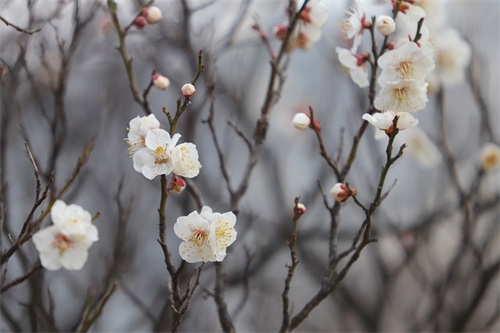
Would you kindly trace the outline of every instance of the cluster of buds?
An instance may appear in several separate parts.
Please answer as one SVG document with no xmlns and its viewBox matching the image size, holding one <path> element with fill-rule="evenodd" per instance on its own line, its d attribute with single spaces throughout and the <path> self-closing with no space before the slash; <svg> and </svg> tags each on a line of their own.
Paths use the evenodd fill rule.
<svg viewBox="0 0 500 333">
<path fill-rule="evenodd" d="M 148 24 L 155 24 L 159 22 L 162 18 L 162 13 L 160 9 L 158 7 L 154 6 L 151 6 L 144 8 L 139 16 L 134 20 L 134 24 L 138 29 L 142 29 L 143 28 Z"/>
<path fill-rule="evenodd" d="M 318 119 L 315 118 L 313 122 L 311 122 L 311 116 L 307 114 L 303 113 L 296 113 L 292 119 L 292 123 L 295 128 L 300 130 L 304 130 L 308 128 L 315 129 L 319 131 L 321 130 L 321 126 L 318 120 Z"/>
<path fill-rule="evenodd" d="M 338 183 L 334 185 L 330 191 L 330 192 L 335 200 L 336 201 L 340 203 L 347 201 L 350 197 L 357 194 L 357 193 L 356 189 L 350 189 L 346 184 L 342 183 Z"/>
</svg>

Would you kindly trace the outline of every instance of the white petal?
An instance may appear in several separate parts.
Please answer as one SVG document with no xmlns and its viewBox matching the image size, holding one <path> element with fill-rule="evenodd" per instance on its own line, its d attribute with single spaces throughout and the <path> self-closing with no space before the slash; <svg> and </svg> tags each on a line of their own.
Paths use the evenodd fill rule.
<svg viewBox="0 0 500 333">
<path fill-rule="evenodd" d="M 369 86 L 368 73 L 365 67 L 361 67 L 357 66 L 359 67 L 350 70 L 350 75 L 353 81 L 361 88 Z"/>
<path fill-rule="evenodd" d="M 152 149 L 150 150 L 154 150 L 158 147 L 161 146 L 165 146 L 171 141 L 170 134 L 166 131 L 162 129 L 153 129 L 149 131 L 148 131 L 146 135 L 145 143 L 146 147 Z"/>
<path fill-rule="evenodd" d="M 148 148 L 143 148 L 139 150 L 133 155 L 133 164 L 134 170 L 138 172 L 142 172 L 143 167 L 148 164 L 154 164 L 154 157 L 152 153 L 154 152 Z"/>
</svg>

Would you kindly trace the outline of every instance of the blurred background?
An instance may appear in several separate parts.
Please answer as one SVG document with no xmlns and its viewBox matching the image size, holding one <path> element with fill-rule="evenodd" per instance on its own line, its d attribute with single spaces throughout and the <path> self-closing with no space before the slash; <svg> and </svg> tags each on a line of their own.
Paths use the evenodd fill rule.
<svg viewBox="0 0 500 333">
<path fill-rule="evenodd" d="M 1 331 L 73 330 L 79 319 L 89 286 L 102 293 L 111 278 L 118 286 L 90 331 L 167 331 L 172 310 L 169 306 L 169 280 L 158 239 L 159 179 L 151 181 L 134 171 L 125 140 L 130 119 L 146 115 L 132 97 L 125 68 L 118 52 L 118 37 L 105 1 L 33 0 L 0 0 L 0 16 L 22 27 L 41 30 L 30 36 L 0 23 L 1 103 L 1 148 L 2 250 L 8 249 L 33 205 L 36 183 L 23 141 L 27 142 L 39 167 L 44 185 L 54 169 L 53 192 L 65 184 L 87 144 L 95 142 L 94 149 L 73 186 L 62 199 L 101 214 L 95 222 L 101 240 L 91 247 L 87 263 L 82 271 L 38 271 L 31 279 L 1 294 Z M 367 246 L 340 286 L 312 312 L 296 331 L 500 331 L 499 246 L 500 187 L 499 172 L 478 173 L 480 149 L 488 142 L 499 143 L 499 3 L 495 1 L 462 1 L 435 1 L 448 26 L 454 28 L 471 47 L 472 57 L 462 82 L 442 90 L 445 134 L 441 129 L 437 94 L 430 93 L 427 107 L 415 115 L 430 147 L 410 150 L 391 168 L 385 187 L 394 186 L 374 216 L 373 233 L 378 241 Z M 224 262 L 227 276 L 225 298 L 237 331 L 277 331 L 281 324 L 283 284 L 291 258 L 286 242 L 290 235 L 294 197 L 300 196 L 308 211 L 299 221 L 298 249 L 299 263 L 291 288 L 290 299 L 296 312 L 318 291 L 327 264 L 330 217 L 317 183 L 327 192 L 338 180 L 320 155 L 314 131 L 297 131 L 290 122 L 295 113 L 314 109 L 327 150 L 343 164 L 369 104 L 368 89 L 356 87 L 339 64 L 335 47 L 350 47 L 339 26 L 352 1 L 323 1 L 329 15 L 320 40 L 307 50 L 294 50 L 290 55 L 284 87 L 270 116 L 268 134 L 247 189 L 238 206 L 237 238 Z M 233 210 L 207 120 L 213 105 L 215 127 L 233 186 L 238 186 L 249 159 L 247 145 L 227 122 L 232 122 L 250 139 L 263 104 L 270 73 L 270 55 L 252 25 L 257 21 L 277 53 L 279 44 L 271 32 L 276 25 L 287 22 L 285 0 L 207 0 L 183 1 L 155 0 L 164 15 L 160 23 L 139 30 L 132 27 L 125 39 L 141 92 L 149 85 L 153 69 L 170 78 L 171 86 L 165 91 L 152 89 L 148 96 L 151 109 L 166 130 L 169 124 L 161 108 L 174 113 L 181 86 L 191 80 L 196 71 L 198 50 L 204 50 L 206 69 L 197 84 L 197 91 L 177 128 L 184 142 L 196 143 L 203 169 L 192 181 L 204 202 L 218 212 Z M 368 128 L 360 143 L 357 158 L 347 179 L 363 202 L 369 202 L 375 193 L 388 139 L 375 140 L 374 128 Z M 207 264 L 180 331 L 221 331 L 216 306 L 208 291 L 214 286 L 214 265 Z M 169 248 L 177 265 L 181 262 L 176 248 L 180 242 L 171 229 L 177 217 L 187 215 L 197 207 L 187 191 L 169 198 L 167 209 Z M 339 250 L 347 250 L 363 221 L 364 213 L 350 199 L 340 211 Z M 26 273 L 39 257 L 30 240 L 1 268 L 7 282 Z M 133 20 L 144 2 L 117 0 L 119 21 L 124 26 Z M 390 1 L 361 1 L 368 16 L 391 13 Z M 464 201 L 449 172 L 450 159 L 442 154 L 444 135 L 461 186 L 468 199 Z M 369 39 L 366 35 L 361 48 L 369 50 Z M 215 100 L 208 93 L 213 85 Z"/>
</svg>

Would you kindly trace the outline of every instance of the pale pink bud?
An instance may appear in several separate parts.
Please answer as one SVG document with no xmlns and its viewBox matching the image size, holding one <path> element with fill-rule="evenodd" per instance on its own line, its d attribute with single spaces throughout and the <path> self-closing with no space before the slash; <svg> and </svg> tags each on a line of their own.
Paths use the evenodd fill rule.
<svg viewBox="0 0 500 333">
<path fill-rule="evenodd" d="M 292 120 L 292 122 L 295 128 L 301 130 L 307 129 L 310 125 L 310 120 L 309 116 L 304 113 L 298 113 L 296 114 L 295 114 Z"/>
<path fill-rule="evenodd" d="M 147 23 L 145 18 L 142 16 L 138 16 L 134 21 L 134 25 L 139 29 L 141 29 L 145 27 Z"/>
<path fill-rule="evenodd" d="M 277 26 L 273 29 L 273 32 L 277 39 L 282 40 L 284 40 L 285 37 L 288 29 L 289 28 L 285 25 L 282 24 Z"/>
<path fill-rule="evenodd" d="M 149 24 L 155 24 L 159 22 L 162 18 L 162 13 L 160 9 L 158 7 L 154 6 L 150 6 L 143 9 L 142 14 L 145 18 Z"/>
<path fill-rule="evenodd" d="M 152 77 L 153 83 L 156 88 L 161 90 L 165 90 L 169 87 L 170 83 L 170 80 L 166 77 L 159 74 L 154 74 Z"/>
<path fill-rule="evenodd" d="M 346 184 L 340 183 L 338 183 L 334 185 L 330 191 L 334 199 L 338 202 L 345 202 L 352 195 L 358 194 L 356 193 L 358 192 L 354 189 L 350 190 L 349 189 Z"/>
<path fill-rule="evenodd" d="M 189 98 L 195 93 L 195 86 L 189 83 L 185 84 L 184 84 L 181 89 L 182 94 L 186 97 Z"/>
<path fill-rule="evenodd" d="M 176 193 L 180 193 L 185 189 L 186 185 L 186 184 L 183 178 L 174 174 L 171 179 L 168 189 L 171 192 Z"/>
<path fill-rule="evenodd" d="M 376 18 L 375 26 L 380 33 L 385 36 L 387 36 L 391 34 L 395 31 L 396 27 L 395 23 L 392 17 L 384 15 L 382 15 Z"/>
<path fill-rule="evenodd" d="M 305 214 L 306 210 L 305 204 L 299 203 L 295 206 L 294 207 L 294 214 L 297 215 L 301 216 L 301 215 Z"/>
</svg>

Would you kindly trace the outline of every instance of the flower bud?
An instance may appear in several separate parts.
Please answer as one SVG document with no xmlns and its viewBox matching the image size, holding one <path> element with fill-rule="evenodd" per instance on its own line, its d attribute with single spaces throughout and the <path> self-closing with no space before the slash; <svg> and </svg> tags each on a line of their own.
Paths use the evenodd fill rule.
<svg viewBox="0 0 500 333">
<path fill-rule="evenodd" d="M 171 178 L 170 183 L 168 189 L 171 192 L 176 193 L 180 193 L 185 189 L 186 185 L 186 184 L 183 178 L 174 174 L 173 174 Z"/>
<path fill-rule="evenodd" d="M 294 214 L 297 215 L 301 216 L 301 215 L 305 214 L 306 210 L 306 209 L 305 205 L 301 203 L 297 203 L 296 207 L 295 205 L 294 208 Z"/>
<path fill-rule="evenodd" d="M 152 79 L 153 83 L 156 88 L 161 90 L 165 90 L 169 87 L 170 83 L 170 80 L 166 77 L 159 74 L 154 74 L 152 77 Z"/>
<path fill-rule="evenodd" d="M 142 16 L 138 16 L 134 21 L 134 25 L 139 29 L 141 29 L 145 27 L 147 23 L 145 18 Z"/>
<path fill-rule="evenodd" d="M 181 89 L 182 94 L 187 98 L 190 98 L 195 92 L 195 86 L 189 83 L 185 84 L 184 84 Z"/>
<path fill-rule="evenodd" d="M 375 26 L 380 33 L 385 36 L 387 36 L 391 34 L 395 31 L 396 27 L 395 23 L 392 17 L 384 15 L 382 15 L 376 18 Z"/>
<path fill-rule="evenodd" d="M 480 160 L 481 168 L 485 171 L 490 171 L 496 168 L 500 165 L 500 147 L 495 144 L 491 143 L 488 143 L 482 148 L 480 156 Z"/>
<path fill-rule="evenodd" d="M 149 24 L 155 24 L 159 22 L 162 18 L 162 13 L 160 9 L 158 7 L 154 6 L 150 6 L 143 9 L 142 14 L 145 18 Z"/>
<path fill-rule="evenodd" d="M 294 115 L 292 122 L 295 128 L 301 130 L 307 129 L 310 125 L 311 122 L 309 116 L 304 113 L 298 113 Z"/>
<path fill-rule="evenodd" d="M 289 28 L 285 25 L 282 24 L 277 26 L 273 29 L 273 32 L 277 39 L 282 40 L 284 40 L 288 29 Z"/>
<path fill-rule="evenodd" d="M 342 183 L 338 183 L 334 185 L 330 191 L 334 199 L 338 202 L 344 202 L 349 199 L 350 196 L 357 194 L 357 192 L 355 189 L 349 190 L 349 188 L 344 184 Z"/>
</svg>

